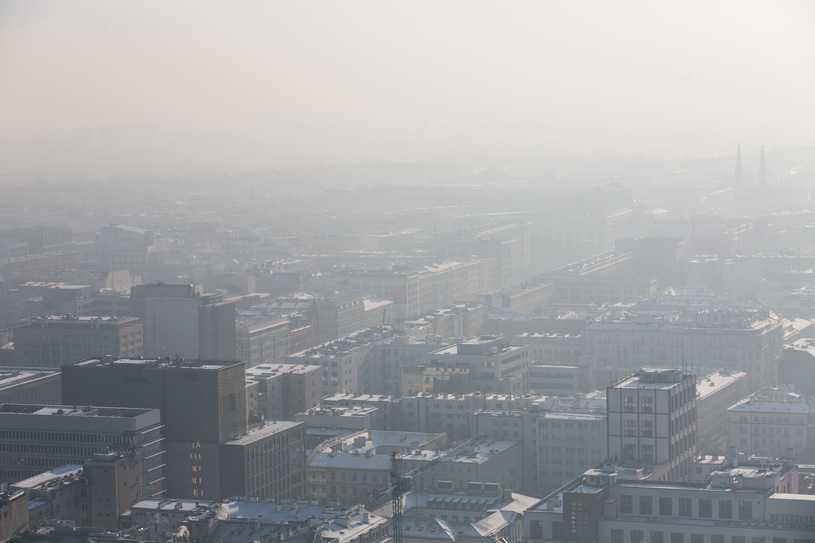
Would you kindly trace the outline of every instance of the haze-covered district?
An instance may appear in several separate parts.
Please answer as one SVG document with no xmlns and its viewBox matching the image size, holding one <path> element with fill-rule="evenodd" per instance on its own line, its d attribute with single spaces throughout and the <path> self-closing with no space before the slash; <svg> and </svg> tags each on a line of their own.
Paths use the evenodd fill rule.
<svg viewBox="0 0 815 543">
<path fill-rule="evenodd" d="M 0 543 L 815 543 L 815 69 L 815 8 L 810 2 L 489 2 L 485 1 L 161 2 L 0 0 Z"/>
</svg>

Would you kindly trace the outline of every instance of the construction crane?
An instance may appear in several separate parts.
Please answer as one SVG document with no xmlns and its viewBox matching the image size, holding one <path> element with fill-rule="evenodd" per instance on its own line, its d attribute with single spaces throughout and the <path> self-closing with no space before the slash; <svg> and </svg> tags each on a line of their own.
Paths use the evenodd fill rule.
<svg viewBox="0 0 815 543">
<path fill-rule="evenodd" d="M 470 442 L 465 442 L 436 456 L 428 461 L 403 474 L 400 468 L 402 461 L 394 450 L 391 455 L 390 486 L 376 494 L 380 496 L 389 495 L 392 509 L 392 543 L 401 543 L 401 525 L 405 495 L 412 490 L 414 478 L 423 472 L 430 469 L 442 461 L 456 454 L 459 450 L 468 446 Z"/>
</svg>

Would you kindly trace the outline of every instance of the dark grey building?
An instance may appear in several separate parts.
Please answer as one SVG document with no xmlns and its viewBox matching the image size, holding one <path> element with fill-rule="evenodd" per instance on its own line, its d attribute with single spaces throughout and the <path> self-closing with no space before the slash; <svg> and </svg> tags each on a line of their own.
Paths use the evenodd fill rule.
<svg viewBox="0 0 815 543">
<path fill-rule="evenodd" d="M 239 362 L 215 362 L 123 359 L 119 360 L 92 360 L 63 368 L 63 401 L 67 403 L 150 408 L 160 409 L 166 435 L 168 494 L 175 497 L 220 497 L 220 445 L 247 434 L 244 364 Z"/>
</svg>

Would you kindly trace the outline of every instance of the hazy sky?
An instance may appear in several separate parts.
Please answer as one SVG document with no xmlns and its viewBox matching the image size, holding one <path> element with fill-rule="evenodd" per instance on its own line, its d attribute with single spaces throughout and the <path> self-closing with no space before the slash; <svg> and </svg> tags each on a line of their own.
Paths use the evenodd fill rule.
<svg viewBox="0 0 815 543">
<path fill-rule="evenodd" d="M 601 153 L 694 155 L 728 152 L 734 145 L 815 144 L 815 3 L 772 1 L 531 1 L 355 0 L 228 1 L 0 0 L 0 173 L 149 172 L 241 171 L 297 161 L 466 158 Z"/>
</svg>

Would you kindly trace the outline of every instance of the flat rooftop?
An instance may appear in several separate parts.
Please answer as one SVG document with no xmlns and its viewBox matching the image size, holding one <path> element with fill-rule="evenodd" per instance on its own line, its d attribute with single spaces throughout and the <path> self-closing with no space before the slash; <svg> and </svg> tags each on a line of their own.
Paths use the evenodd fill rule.
<svg viewBox="0 0 815 543">
<path fill-rule="evenodd" d="M 251 429 L 242 437 L 226 442 L 226 445 L 242 446 L 251 444 L 264 439 L 272 435 L 304 425 L 298 421 L 276 421 L 264 425 L 264 426 Z"/>
<path fill-rule="evenodd" d="M 738 382 L 747 378 L 747 373 L 740 371 L 734 371 L 721 370 L 698 377 L 696 385 L 696 393 L 698 399 L 704 399 Z"/>
<path fill-rule="evenodd" d="M 83 465 L 73 464 L 67 464 L 43 472 L 31 477 L 15 483 L 12 486 L 26 490 L 30 490 L 38 488 L 48 484 L 52 482 L 61 480 L 65 478 L 79 475 L 83 469 Z"/>
<path fill-rule="evenodd" d="M 368 328 L 357 331 L 345 336 L 290 355 L 290 358 L 307 361 L 309 359 L 317 359 L 327 357 L 343 356 L 372 343 L 390 338 L 394 335 L 392 328 L 384 326 L 382 327 Z"/>
<path fill-rule="evenodd" d="M 60 374 L 60 370 L 56 369 L 48 369 L 5 367 L 0 367 L 0 392 L 43 379 L 54 378 Z"/>
<path fill-rule="evenodd" d="M 618 383 L 614 388 L 627 389 L 646 389 L 669 390 L 679 385 L 682 378 L 682 374 L 681 370 L 674 369 L 648 368 L 642 370 Z"/>
<path fill-rule="evenodd" d="M 306 374 L 315 371 L 320 370 L 321 366 L 317 365 L 299 364 L 272 364 L 264 363 L 246 369 L 245 374 L 247 378 L 266 378 L 289 374 L 296 375 Z"/>
<path fill-rule="evenodd" d="M 51 315 L 40 317 L 34 317 L 26 326 L 52 326 L 67 325 L 115 325 L 128 324 L 139 321 L 139 317 L 129 316 L 87 316 L 65 315 Z"/>
<path fill-rule="evenodd" d="M 81 367 L 85 368 L 96 367 L 116 368 L 135 367 L 139 366 L 149 368 L 209 371 L 218 371 L 231 368 L 237 366 L 243 366 L 243 363 L 238 361 L 205 361 L 163 358 L 161 359 L 119 359 L 113 360 L 93 359 L 74 364 L 74 367 Z"/>
<path fill-rule="evenodd" d="M 0 417 L 5 414 L 71 417 L 91 417 L 124 418 L 130 419 L 140 415 L 156 411 L 156 409 L 142 408 L 106 407 L 84 406 L 80 407 L 63 405 L 21 404 L 14 404 L 6 403 L 0 405 Z"/>
</svg>

